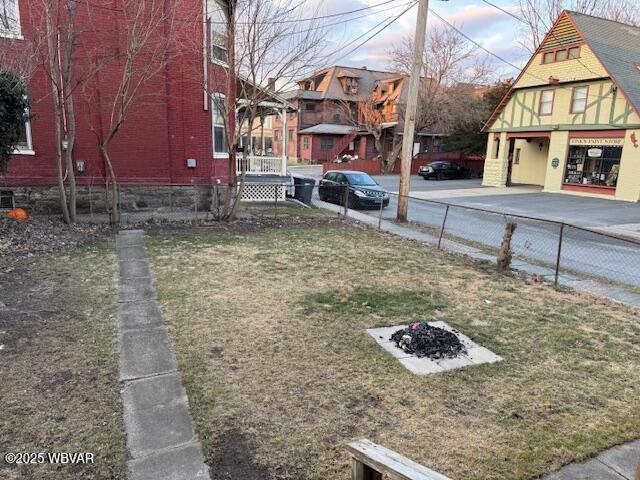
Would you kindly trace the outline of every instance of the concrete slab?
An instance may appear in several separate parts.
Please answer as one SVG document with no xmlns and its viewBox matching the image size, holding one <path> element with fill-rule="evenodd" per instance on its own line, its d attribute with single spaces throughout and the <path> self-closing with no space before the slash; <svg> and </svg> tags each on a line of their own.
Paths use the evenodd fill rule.
<svg viewBox="0 0 640 480">
<path fill-rule="evenodd" d="M 136 234 L 124 235 L 118 234 L 116 237 L 116 248 L 125 248 L 132 247 L 144 244 L 144 238 L 143 234 Z"/>
<path fill-rule="evenodd" d="M 444 370 L 451 370 L 466 367 L 474 364 L 474 362 L 469 358 L 465 356 L 460 356 L 453 358 L 447 358 L 436 360 L 434 362 Z"/>
<path fill-rule="evenodd" d="M 140 459 L 131 460 L 127 463 L 128 471 L 128 480 L 209 480 L 208 468 L 205 462 L 198 442 L 192 442 L 179 448 L 166 451 L 162 451 L 145 457 Z"/>
<path fill-rule="evenodd" d="M 420 358 L 413 356 L 403 358 L 399 359 L 399 362 L 412 373 L 419 376 L 424 376 L 444 371 L 444 369 L 435 362 L 428 358 Z"/>
<path fill-rule="evenodd" d="M 120 381 L 167 373 L 176 370 L 176 364 L 175 357 L 172 351 L 166 330 L 163 325 L 152 329 L 146 328 L 142 330 L 130 330 L 119 333 L 120 361 Z"/>
<path fill-rule="evenodd" d="M 557 472 L 544 478 L 544 480 L 627 480 L 621 475 L 620 475 L 597 459 L 592 459 L 585 462 L 577 464 L 571 464 L 563 468 Z"/>
<path fill-rule="evenodd" d="M 123 302 L 146 301 L 150 299 L 156 299 L 155 291 L 150 278 L 126 279 L 121 278 L 118 287 L 118 301 Z"/>
<path fill-rule="evenodd" d="M 156 327 L 164 323 L 161 311 L 156 300 L 152 299 L 147 301 L 126 302 L 118 304 L 118 327 L 119 331 L 123 331 L 148 327 Z"/>
<path fill-rule="evenodd" d="M 367 329 L 366 331 L 378 344 L 384 350 L 400 361 L 408 370 L 417 375 L 427 375 L 449 370 L 487 363 L 499 362 L 503 359 L 489 350 L 475 343 L 471 339 L 443 321 L 428 322 L 433 326 L 442 328 L 455 334 L 467 350 L 467 354 L 452 358 L 433 360 L 425 357 L 421 358 L 410 354 L 397 347 L 396 343 L 388 340 L 391 334 L 406 327 L 405 325 Z"/>
<path fill-rule="evenodd" d="M 186 393 L 178 373 L 164 375 L 126 382 L 123 391 L 124 421 L 127 433 L 127 443 L 130 454 L 134 458 L 140 458 L 154 453 L 158 450 L 177 447 L 189 442 L 195 441 L 195 437 L 188 406 Z"/>
<path fill-rule="evenodd" d="M 141 245 L 129 246 L 117 247 L 118 254 L 118 258 L 120 262 L 134 260 L 145 260 L 146 256 L 144 247 L 141 243 Z"/>
<path fill-rule="evenodd" d="M 125 260 L 120 262 L 119 263 L 119 275 L 121 279 L 138 278 L 146 278 L 151 276 L 149 266 L 147 260 Z"/>
<path fill-rule="evenodd" d="M 596 458 L 609 467 L 625 477 L 629 479 L 635 478 L 636 469 L 640 460 L 640 440 L 638 441 L 632 442 L 612 448 L 601 453 Z"/>
</svg>

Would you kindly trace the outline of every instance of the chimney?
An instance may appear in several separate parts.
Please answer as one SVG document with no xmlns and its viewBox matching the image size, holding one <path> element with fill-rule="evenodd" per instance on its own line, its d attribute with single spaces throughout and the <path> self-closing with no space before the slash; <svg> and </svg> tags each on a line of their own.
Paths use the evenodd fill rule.
<svg viewBox="0 0 640 480">
<path fill-rule="evenodd" d="M 276 79 L 271 77 L 267 79 L 267 88 L 272 91 L 275 91 L 276 89 Z"/>
</svg>

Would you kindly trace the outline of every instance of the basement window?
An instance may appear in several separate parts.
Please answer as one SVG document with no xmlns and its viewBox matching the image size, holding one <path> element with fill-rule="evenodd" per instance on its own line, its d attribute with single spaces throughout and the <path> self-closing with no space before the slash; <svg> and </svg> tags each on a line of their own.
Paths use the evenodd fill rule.
<svg viewBox="0 0 640 480">
<path fill-rule="evenodd" d="M 15 203 L 14 192 L 9 190 L 0 190 L 0 209 L 15 209 Z"/>
</svg>

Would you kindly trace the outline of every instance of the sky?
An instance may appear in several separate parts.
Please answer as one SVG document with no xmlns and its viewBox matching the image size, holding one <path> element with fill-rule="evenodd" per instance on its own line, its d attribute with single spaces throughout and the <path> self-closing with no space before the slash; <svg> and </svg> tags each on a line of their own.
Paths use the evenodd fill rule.
<svg viewBox="0 0 640 480">
<path fill-rule="evenodd" d="M 430 8 L 484 47 L 508 61 L 520 67 L 524 66 L 530 56 L 519 41 L 522 36 L 521 24 L 515 19 L 496 8 L 480 0 L 430 0 Z M 410 0 L 396 0 L 392 3 L 379 6 L 385 0 L 322 0 L 321 10 L 326 14 L 332 14 L 359 9 L 368 6 L 377 6 L 369 10 L 353 14 L 350 16 L 368 16 L 331 27 L 327 40 L 333 48 L 339 48 L 363 34 L 386 18 L 394 17 L 408 6 Z M 356 67 L 366 66 L 372 69 L 387 69 L 389 65 L 388 50 L 404 38 L 412 36 L 415 28 L 417 6 L 415 6 L 382 32 L 354 52 L 350 51 L 356 46 L 370 36 L 372 32 L 336 54 L 338 64 Z M 495 80 L 516 76 L 518 71 L 494 58 Z M 490 0 L 494 4 L 514 13 L 517 12 L 517 0 Z M 430 13 L 428 24 L 429 29 L 441 23 L 435 16 Z M 350 17 L 346 17 L 335 17 L 336 22 Z"/>
</svg>

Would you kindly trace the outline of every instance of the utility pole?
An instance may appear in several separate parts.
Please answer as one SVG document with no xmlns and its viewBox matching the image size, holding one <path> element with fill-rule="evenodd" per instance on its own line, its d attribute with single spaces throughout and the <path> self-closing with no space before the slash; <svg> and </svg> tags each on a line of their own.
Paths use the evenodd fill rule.
<svg viewBox="0 0 640 480">
<path fill-rule="evenodd" d="M 415 129 L 415 125 L 419 90 L 423 60 L 424 48 L 426 36 L 426 28 L 429 0 L 419 0 L 419 5 L 414 43 L 412 66 L 405 117 L 402 152 L 400 182 L 397 215 L 397 221 L 407 222 L 408 201 Z"/>
</svg>

